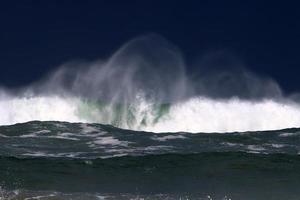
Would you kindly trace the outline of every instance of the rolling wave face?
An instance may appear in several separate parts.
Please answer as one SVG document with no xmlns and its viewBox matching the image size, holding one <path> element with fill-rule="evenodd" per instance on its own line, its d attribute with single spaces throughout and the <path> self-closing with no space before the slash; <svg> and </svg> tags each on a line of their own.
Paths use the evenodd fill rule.
<svg viewBox="0 0 300 200">
<path fill-rule="evenodd" d="M 145 132 L 120 129 L 107 125 L 79 123 L 55 122 L 46 122 L 34 121 L 32 122 L 0 127 L 0 156 L 10 156 L 24 158 L 44 157 L 47 158 L 71 158 L 88 159 L 107 158 L 123 156 L 139 156 L 176 153 L 181 154 L 185 154 L 209 152 L 242 152 L 251 153 L 274 154 L 278 153 L 296 155 L 300 153 L 300 145 L 298 142 L 300 138 L 300 129 L 287 129 L 274 131 L 246 132 L 240 133 L 238 132 L 225 134 L 219 133 L 200 133 L 196 134 L 190 133 L 162 133 L 158 134 L 150 132 Z"/>
<path fill-rule="evenodd" d="M 138 132 L 130 130 L 119 129 L 109 125 L 59 122 L 44 122 L 34 121 L 26 123 L 0 127 L 0 199 L 63 199 L 105 199 L 109 200 L 124 199 L 155 199 L 159 200 L 198 199 L 208 200 L 241 199 L 247 200 L 256 199 L 298 199 L 299 195 L 300 166 L 299 149 L 300 129 L 289 129 L 276 131 L 233 133 L 228 134 L 212 133 L 164 133 Z"/>
<path fill-rule="evenodd" d="M 201 97 L 191 99 L 171 104 L 156 104 L 140 96 L 134 101 L 127 105 L 117 104 L 111 104 L 100 102 L 87 100 L 77 97 L 45 96 L 40 97 L 14 98 L 6 98 L 0 100 L 0 112 L 5 114 L 0 116 L 0 125 L 7 125 L 35 120 L 46 121 L 56 121 L 79 122 L 109 124 L 120 128 L 156 132 L 222 132 L 245 131 L 270 130 L 274 130 L 286 128 L 298 127 L 300 123 L 300 106 L 290 101 L 283 101 L 265 100 L 254 102 L 236 99 L 222 100 L 217 100 Z"/>
</svg>

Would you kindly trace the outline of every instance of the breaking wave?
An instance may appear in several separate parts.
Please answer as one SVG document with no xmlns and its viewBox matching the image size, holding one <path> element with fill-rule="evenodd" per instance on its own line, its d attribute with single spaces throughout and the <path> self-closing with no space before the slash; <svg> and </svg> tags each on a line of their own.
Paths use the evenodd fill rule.
<svg viewBox="0 0 300 200">
<path fill-rule="evenodd" d="M 284 96 L 278 84 L 269 78 L 256 75 L 246 70 L 235 62 L 228 61 L 224 62 L 224 56 L 207 56 L 195 67 L 187 66 L 179 49 L 158 35 L 150 35 L 131 40 L 108 59 L 95 62 L 70 62 L 60 67 L 45 78 L 29 86 L 12 90 L 0 90 L 0 125 L 7 125 L 35 120 L 46 121 L 62 121 L 110 124 L 120 128 L 145 131 L 160 132 L 223 132 L 269 130 L 297 127 L 300 125 L 300 104 Z"/>
<path fill-rule="evenodd" d="M 120 128 L 144 131 L 161 132 L 223 132 L 244 131 L 273 130 L 299 126 L 300 122 L 300 106 L 292 102 L 277 102 L 273 100 L 267 100 L 255 102 L 241 100 L 239 99 L 215 100 L 202 97 L 193 98 L 186 101 L 169 104 L 162 104 L 158 105 L 144 99 L 140 98 L 128 105 L 112 105 L 99 102 L 85 100 L 78 98 L 51 96 L 53 97 L 9 98 L 6 100 L 0 100 L 0 113 L 5 113 L 0 116 L 0 125 L 7 125 L 35 120 L 46 121 L 62 121 L 92 123 L 110 124 Z"/>
</svg>

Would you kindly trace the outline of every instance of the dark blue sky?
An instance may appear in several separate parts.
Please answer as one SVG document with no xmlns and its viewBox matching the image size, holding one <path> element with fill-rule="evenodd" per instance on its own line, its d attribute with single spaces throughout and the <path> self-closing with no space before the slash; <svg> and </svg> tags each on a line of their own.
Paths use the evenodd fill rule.
<svg viewBox="0 0 300 200">
<path fill-rule="evenodd" d="M 75 59 L 94 59 L 107 57 L 125 42 L 137 36 L 149 33 L 156 33 L 160 34 L 178 46 L 188 60 L 192 60 L 208 52 L 221 51 L 227 51 L 234 54 L 245 63 L 248 68 L 257 73 L 272 76 L 287 92 L 300 91 L 300 81 L 299 77 L 300 69 L 300 20 L 299 5 L 295 3 L 291 4 L 283 0 L 281 4 L 273 1 L 216 1 L 98 1 L 67 1 L 63 0 L 41 1 L 36 0 L 16 1 L 11 1 L 1 2 L 0 11 L 0 84 L 13 87 L 30 83 L 60 64 Z"/>
</svg>

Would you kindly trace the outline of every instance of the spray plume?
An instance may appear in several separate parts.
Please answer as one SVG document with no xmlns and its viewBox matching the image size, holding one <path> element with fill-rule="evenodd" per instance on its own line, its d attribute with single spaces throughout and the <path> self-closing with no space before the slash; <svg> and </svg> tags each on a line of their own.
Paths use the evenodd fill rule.
<svg viewBox="0 0 300 200">
<path fill-rule="evenodd" d="M 107 60 L 101 60 L 94 62 L 71 62 L 63 65 L 43 79 L 16 92 L 1 90 L 0 95 L 0 125 L 12 124 L 34 120 L 55 120 L 73 122 L 100 123 L 110 124 L 121 128 L 159 132 L 176 132 L 180 131 L 199 132 L 220 132 L 243 131 L 266 130 L 296 127 L 300 126 L 300 106 L 295 101 L 285 97 L 277 83 L 270 78 L 260 77 L 246 70 L 238 64 L 230 62 L 224 62 L 219 55 L 207 56 L 189 71 L 179 49 L 163 38 L 157 35 L 147 35 L 130 41 L 123 46 Z"/>
</svg>

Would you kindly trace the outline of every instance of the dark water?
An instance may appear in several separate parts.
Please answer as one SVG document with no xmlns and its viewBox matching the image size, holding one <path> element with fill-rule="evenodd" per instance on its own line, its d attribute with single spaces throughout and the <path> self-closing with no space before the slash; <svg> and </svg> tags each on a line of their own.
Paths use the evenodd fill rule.
<svg viewBox="0 0 300 200">
<path fill-rule="evenodd" d="M 124 130 L 105 125 L 55 122 L 36 122 L 0 127 L 0 199 L 165 199 L 287 199 L 300 199 L 300 143 L 300 129 L 289 129 L 277 131 L 233 133 L 196 133 L 153 133 Z"/>
</svg>

